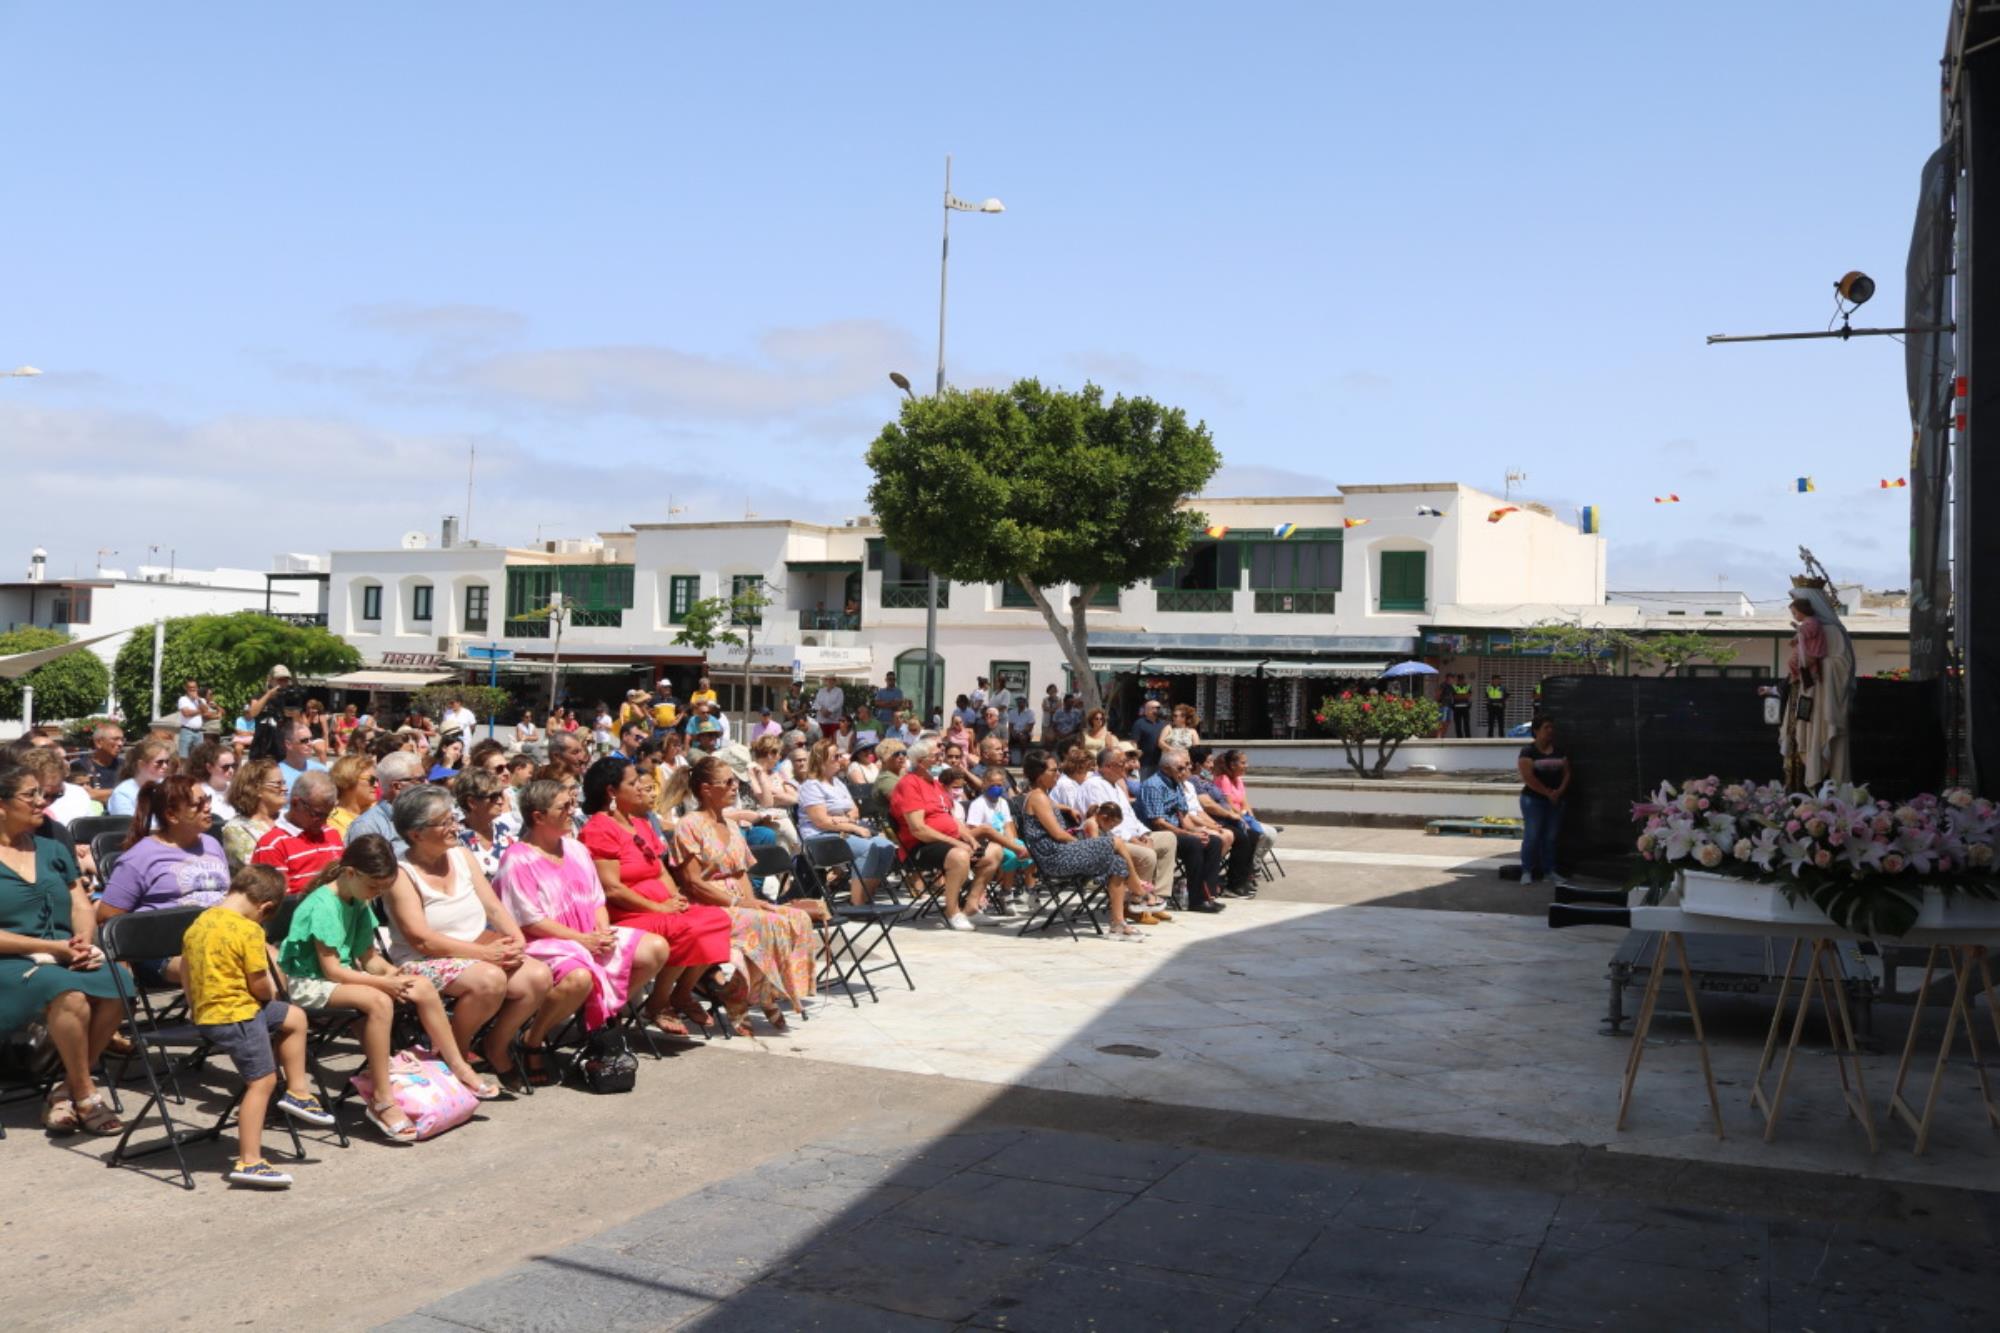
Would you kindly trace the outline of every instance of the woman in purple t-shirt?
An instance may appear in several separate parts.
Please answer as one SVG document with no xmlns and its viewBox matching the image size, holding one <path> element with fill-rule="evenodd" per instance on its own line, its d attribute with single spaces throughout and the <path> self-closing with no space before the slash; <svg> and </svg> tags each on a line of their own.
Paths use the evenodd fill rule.
<svg viewBox="0 0 2000 1333">
<path fill-rule="evenodd" d="M 211 796 L 204 783 L 192 776 L 176 775 L 141 789 L 130 833 L 115 862 L 95 912 L 100 924 L 123 913 L 178 907 L 207 907 L 219 903 L 228 890 L 230 871 L 222 845 L 207 832 L 211 821 Z M 173 958 L 137 968 L 145 979 L 180 985 L 180 959 Z"/>
</svg>

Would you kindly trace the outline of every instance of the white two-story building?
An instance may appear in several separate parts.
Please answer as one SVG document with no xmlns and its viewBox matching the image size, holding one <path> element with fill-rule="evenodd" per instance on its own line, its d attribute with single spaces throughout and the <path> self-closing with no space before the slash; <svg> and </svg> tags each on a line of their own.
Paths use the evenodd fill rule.
<svg viewBox="0 0 2000 1333">
<path fill-rule="evenodd" d="M 1179 565 L 1133 587 L 1100 590 L 1091 618 L 1090 663 L 1129 711 L 1144 691 L 1193 703 L 1222 734 L 1283 734 L 1300 726 L 1318 692 L 1340 680 L 1372 679 L 1390 663 L 1422 652 L 1426 632 L 1605 613 L 1605 541 L 1548 511 L 1453 484 L 1346 487 L 1327 497 L 1206 498 L 1197 504 L 1211 526 Z M 546 678 L 559 651 L 569 696 L 588 702 L 670 675 L 684 691 L 705 655 L 673 641 L 691 604 L 760 581 L 771 598 L 749 645 L 754 696 L 797 676 L 876 682 L 892 671 L 913 700 L 921 694 L 927 571 L 889 550 L 869 518 L 832 526 L 784 520 L 642 523 L 583 542 L 553 542 L 537 548 L 467 545 L 333 552 L 328 624 L 381 670 L 486 671 L 471 649 L 488 644 L 510 652 L 503 679 Z M 1070 686 L 1069 667 L 1024 590 L 1009 585 L 941 583 L 937 619 L 942 699 L 948 702 L 982 676 L 1039 697 L 1047 685 Z M 743 649 L 720 646 L 705 658 L 716 685 L 734 695 L 742 675 Z M 559 591 L 569 611 L 559 626 L 546 612 Z"/>
</svg>

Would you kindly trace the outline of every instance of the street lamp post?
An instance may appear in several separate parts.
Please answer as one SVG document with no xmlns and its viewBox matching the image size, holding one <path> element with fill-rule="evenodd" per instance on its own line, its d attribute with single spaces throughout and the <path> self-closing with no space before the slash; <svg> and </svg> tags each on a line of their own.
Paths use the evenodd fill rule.
<svg viewBox="0 0 2000 1333">
<path fill-rule="evenodd" d="M 943 225 L 941 246 L 938 356 L 934 393 L 941 396 L 946 384 L 945 360 L 950 216 L 955 211 L 997 214 L 1005 211 L 1002 201 L 990 197 L 978 205 L 959 199 L 952 194 L 951 183 L 952 157 L 947 153 L 943 202 Z M 923 686 L 923 726 L 929 726 L 935 699 L 938 580 L 935 571 L 927 571 L 925 652 Z M 908 391 L 906 381 L 902 386 Z"/>
</svg>

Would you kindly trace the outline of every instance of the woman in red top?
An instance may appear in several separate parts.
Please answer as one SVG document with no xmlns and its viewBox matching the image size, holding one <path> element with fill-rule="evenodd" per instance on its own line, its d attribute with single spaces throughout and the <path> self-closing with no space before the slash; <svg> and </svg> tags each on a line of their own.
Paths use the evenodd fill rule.
<svg viewBox="0 0 2000 1333">
<path fill-rule="evenodd" d="M 611 923 L 652 933 L 668 940 L 670 956 L 644 1012 L 647 1019 L 667 1033 L 686 1036 L 687 1029 L 667 1014 L 669 1008 L 702 1026 L 707 1021 L 692 992 L 697 981 L 712 966 L 729 960 L 731 924 L 728 914 L 717 906 L 690 903 L 664 874 L 664 844 L 647 816 L 649 806 L 636 769 L 626 758 L 614 755 L 595 761 L 584 775 L 584 808 L 589 817 L 579 838 L 593 859 L 603 887 Z"/>
</svg>

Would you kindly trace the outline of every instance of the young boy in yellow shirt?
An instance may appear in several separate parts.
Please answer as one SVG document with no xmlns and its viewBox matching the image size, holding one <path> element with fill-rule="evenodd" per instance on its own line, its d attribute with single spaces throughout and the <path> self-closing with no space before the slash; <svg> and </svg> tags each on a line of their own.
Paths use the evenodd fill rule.
<svg viewBox="0 0 2000 1333">
<path fill-rule="evenodd" d="M 262 1157 L 262 1133 L 281 1061 L 287 1089 L 276 1103 L 290 1117 L 317 1126 L 331 1126 L 336 1120 L 314 1096 L 306 1068 L 307 1021 L 303 1011 L 277 996 L 280 982 L 263 928 L 287 894 L 283 873 L 269 866 L 248 865 L 236 872 L 223 902 L 203 912 L 185 933 L 182 950 L 185 986 L 194 1025 L 206 1040 L 229 1056 L 247 1085 L 238 1113 L 238 1157 L 225 1178 L 232 1184 L 268 1189 L 289 1188 L 292 1177 L 271 1167 Z M 273 1059 L 272 1034 L 277 1038 L 277 1060 Z"/>
</svg>

